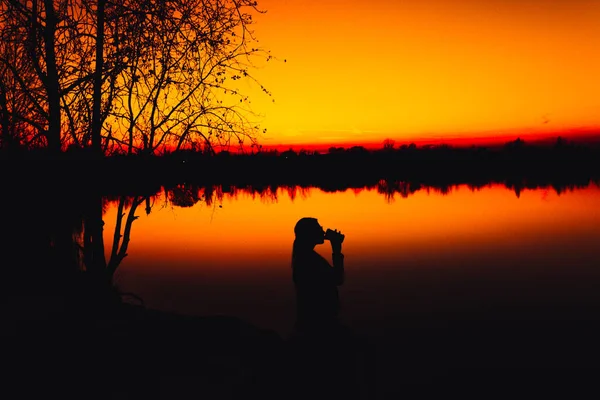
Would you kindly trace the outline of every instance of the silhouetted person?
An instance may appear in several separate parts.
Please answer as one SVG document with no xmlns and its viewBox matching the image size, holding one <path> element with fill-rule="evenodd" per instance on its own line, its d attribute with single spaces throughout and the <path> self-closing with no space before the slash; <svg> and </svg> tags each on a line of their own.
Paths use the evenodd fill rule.
<svg viewBox="0 0 600 400">
<path fill-rule="evenodd" d="M 325 231 L 315 218 L 306 217 L 300 219 L 294 227 L 295 239 L 293 244 L 292 259 L 293 280 L 296 291 L 297 314 L 296 327 L 297 331 L 304 333 L 323 333 L 337 327 L 340 304 L 337 286 L 342 285 L 344 281 L 344 256 L 341 251 L 342 243 L 345 236 L 336 230 L 329 230 Z M 332 249 L 333 266 L 313 249 L 316 245 L 322 244 L 329 239 Z"/>
<path fill-rule="evenodd" d="M 295 235 L 292 256 L 293 281 L 295 285 L 297 307 L 296 332 L 300 333 L 293 344 L 291 362 L 292 386 L 294 390 L 293 399 L 306 399 L 318 393 L 319 397 L 352 399 L 357 398 L 371 398 L 365 395 L 366 385 L 365 377 L 359 368 L 364 368 L 365 357 L 359 352 L 364 351 L 350 329 L 342 325 L 338 320 L 340 305 L 338 287 L 344 283 L 344 256 L 342 252 L 342 244 L 345 236 L 337 230 L 324 230 L 317 219 L 306 217 L 299 220 L 294 229 Z M 315 251 L 315 245 L 323 244 L 326 240 L 330 240 L 332 251 L 332 264 Z"/>
</svg>

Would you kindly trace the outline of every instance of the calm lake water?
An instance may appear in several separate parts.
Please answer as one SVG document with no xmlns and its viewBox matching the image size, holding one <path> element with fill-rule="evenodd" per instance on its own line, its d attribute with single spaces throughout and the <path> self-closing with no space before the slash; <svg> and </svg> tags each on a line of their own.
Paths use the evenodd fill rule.
<svg viewBox="0 0 600 400">
<path fill-rule="evenodd" d="M 502 185 L 493 185 L 474 190 L 466 186 L 453 187 L 446 193 L 424 188 L 405 196 L 398 193 L 391 197 L 372 189 L 324 192 L 319 189 L 280 189 L 260 195 L 241 190 L 222 193 L 207 203 L 198 192 L 199 201 L 186 207 L 174 205 L 172 195 L 161 193 L 152 199 L 152 212 L 147 216 L 142 205 L 135 214 L 140 217 L 133 224 L 128 254 L 117 271 L 115 281 L 122 290 L 132 292 L 144 299 L 146 306 L 164 310 L 200 315 L 224 314 L 237 316 L 264 328 L 273 328 L 283 334 L 290 333 L 294 319 L 294 293 L 291 277 L 290 260 L 294 226 L 299 217 L 315 216 L 323 226 L 341 230 L 346 236 L 343 249 L 346 262 L 346 282 L 340 289 L 343 320 L 355 329 L 363 331 L 383 331 L 399 325 L 407 315 L 495 307 L 517 307 L 554 304 L 561 307 L 600 303 L 600 188 L 593 184 L 585 188 L 569 190 L 559 193 L 553 188 L 520 191 L 519 195 Z M 110 249 L 116 216 L 117 204 L 111 203 L 104 214 L 106 249 Z M 329 243 L 316 247 L 325 258 L 331 259 Z"/>
</svg>

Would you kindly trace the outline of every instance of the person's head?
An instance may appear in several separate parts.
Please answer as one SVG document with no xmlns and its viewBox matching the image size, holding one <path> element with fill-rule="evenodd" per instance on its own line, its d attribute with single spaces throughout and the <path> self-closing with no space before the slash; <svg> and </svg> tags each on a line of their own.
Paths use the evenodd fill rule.
<svg viewBox="0 0 600 400">
<path fill-rule="evenodd" d="M 308 217 L 304 217 L 299 220 L 296 224 L 294 228 L 295 238 L 295 242 L 304 245 L 314 247 L 315 245 L 324 243 L 325 239 L 325 231 L 316 218 Z"/>
</svg>

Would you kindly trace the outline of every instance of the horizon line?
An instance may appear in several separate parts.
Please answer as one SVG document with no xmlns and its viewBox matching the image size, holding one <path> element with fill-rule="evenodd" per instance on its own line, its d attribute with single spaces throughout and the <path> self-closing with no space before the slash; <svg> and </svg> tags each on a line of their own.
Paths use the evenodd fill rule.
<svg viewBox="0 0 600 400">
<path fill-rule="evenodd" d="M 390 139 L 397 146 L 413 143 L 420 146 L 445 144 L 459 147 L 484 146 L 495 146 L 502 145 L 510 141 L 520 138 L 526 142 L 550 142 L 555 140 L 559 137 L 569 140 L 580 142 L 586 142 L 590 144 L 600 143 L 600 127 L 592 128 L 575 128 L 541 132 L 514 131 L 514 133 L 503 132 L 496 135 L 483 137 L 475 135 L 471 136 L 462 135 L 456 136 L 436 136 L 406 137 L 398 138 L 392 135 L 381 140 L 368 139 L 362 140 L 352 139 L 336 141 L 312 142 L 295 142 L 261 143 L 262 149 L 276 149 L 327 150 L 332 147 L 340 147 L 347 148 L 359 146 L 369 149 L 382 148 L 385 141 Z"/>
</svg>

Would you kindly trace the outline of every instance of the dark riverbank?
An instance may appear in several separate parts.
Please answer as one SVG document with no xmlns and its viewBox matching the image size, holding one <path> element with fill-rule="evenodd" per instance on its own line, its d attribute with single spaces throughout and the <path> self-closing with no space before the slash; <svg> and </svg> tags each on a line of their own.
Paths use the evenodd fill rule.
<svg viewBox="0 0 600 400">
<path fill-rule="evenodd" d="M 368 398 L 362 389 L 357 397 L 352 392 L 359 384 L 353 362 L 361 348 L 359 340 L 354 341 L 351 334 L 336 334 L 331 341 L 324 336 L 313 339 L 297 335 L 281 336 L 269 329 L 257 327 L 233 316 L 194 316 L 163 312 L 123 302 L 116 288 L 95 283 L 83 272 L 75 278 L 47 281 L 45 286 L 35 291 L 12 292 L 4 295 L 1 309 L 3 316 L 2 350 L 4 371 L 2 393 L 6 395 L 17 393 L 21 399 L 56 395 L 62 398 L 125 399 L 167 399 L 191 397 L 229 399 L 255 398 L 268 399 L 301 399 L 317 391 L 330 396 L 344 394 L 344 398 Z M 344 373 L 334 378 L 336 370 Z"/>
<path fill-rule="evenodd" d="M 429 398 L 453 394 L 510 393 L 516 390 L 533 390 L 530 394 L 548 394 L 560 386 L 575 392 L 592 387 L 600 349 L 599 304 L 547 304 L 536 306 L 515 303 L 514 307 L 493 308 L 471 303 L 468 308 L 453 307 L 457 304 L 451 297 L 437 312 L 418 311 L 406 314 L 401 325 L 377 321 L 380 331 L 367 336 L 346 333 L 309 341 L 277 334 L 229 316 L 188 316 L 165 313 L 123 303 L 114 291 L 94 289 L 85 279 L 70 288 L 14 293 L 3 298 L 3 336 L 4 390 L 9 393 L 14 390 L 24 398 L 42 394 L 73 398 L 165 399 L 194 397 L 235 399 L 242 398 L 306 398 L 318 393 L 340 398 L 387 399 L 409 394 Z"/>
<path fill-rule="evenodd" d="M 194 317 L 163 313 L 134 306 L 120 305 L 98 315 L 95 310 L 82 307 L 77 315 L 65 305 L 65 297 L 32 295 L 12 298 L 11 311 L 14 318 L 4 318 L 3 351 L 4 378 L 9 378 L 3 386 L 4 397 L 11 393 L 17 393 L 23 398 L 57 395 L 62 398 L 125 399 L 170 399 L 193 395 L 203 398 L 241 398 L 251 395 L 275 399 L 274 391 L 278 387 L 270 381 L 276 374 L 275 366 L 281 364 L 282 341 L 274 332 L 259 329 L 234 317 L 219 316 L 209 317 Z"/>
</svg>

